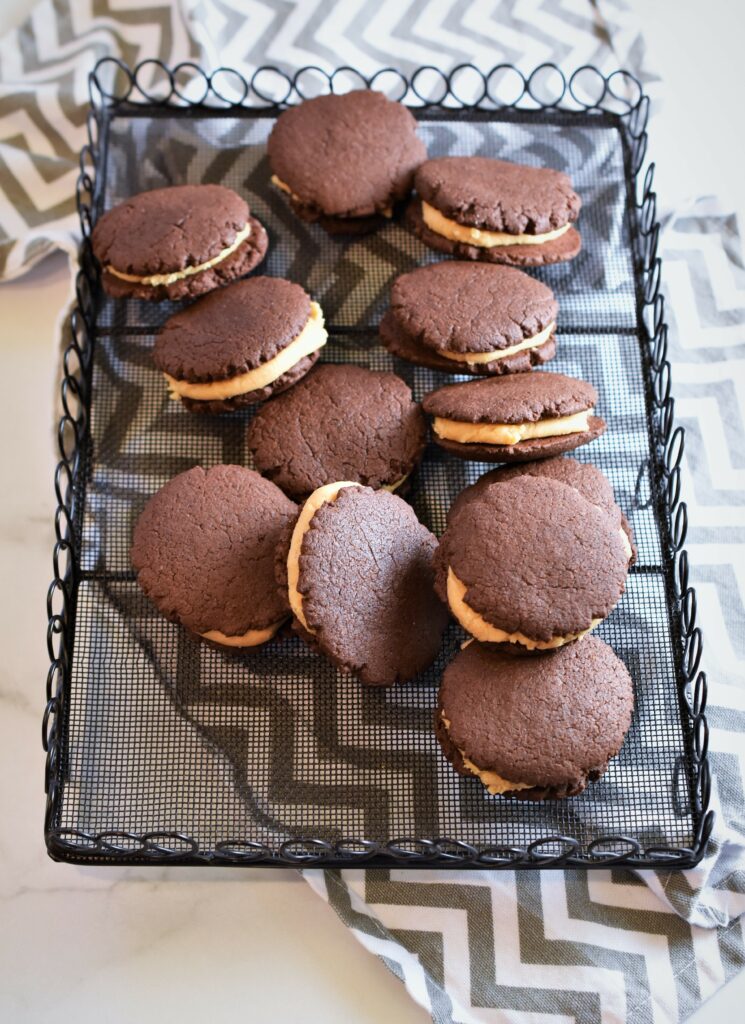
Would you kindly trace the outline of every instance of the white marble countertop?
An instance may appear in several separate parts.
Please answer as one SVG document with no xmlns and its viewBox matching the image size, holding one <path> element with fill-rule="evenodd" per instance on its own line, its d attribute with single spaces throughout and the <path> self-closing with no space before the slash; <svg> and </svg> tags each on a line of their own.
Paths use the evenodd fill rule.
<svg viewBox="0 0 745 1024">
<path fill-rule="evenodd" d="M 0 408 L 4 489 L 0 512 L 2 658 L 0 672 L 0 1017 L 15 1024 L 38 1021 L 52 1015 L 81 1024 L 125 1021 L 220 1021 L 238 1017 L 254 1021 L 422 1022 L 430 1018 L 408 998 L 399 982 L 355 940 L 293 870 L 76 868 L 51 862 L 46 856 L 42 834 L 44 803 L 40 726 L 47 666 L 44 599 L 51 574 L 54 446 L 52 409 L 56 399 L 55 317 L 67 297 L 68 273 L 64 259 L 55 256 L 16 283 L 0 285 L 0 316 L 5 382 Z M 669 81 L 666 106 L 654 124 L 650 155 L 659 161 L 658 190 L 666 203 L 679 201 L 685 195 L 718 192 L 743 209 L 745 201 L 738 135 L 741 68 L 736 50 L 743 33 L 734 29 L 728 0 L 712 0 L 706 6 L 706 33 L 676 5 L 676 33 L 668 25 L 673 0 L 645 6 L 652 64 Z M 745 976 L 741 975 L 691 1018 L 701 1024 L 738 1019 L 745 996 Z M 708 106 L 694 138 L 690 132 L 689 105 L 709 104 L 715 88 L 719 91 L 719 106 Z M 14 20 L 21 3 L 14 0 L 0 12 L 0 28 Z M 692 69 L 712 84 L 708 95 L 693 83 Z"/>
</svg>

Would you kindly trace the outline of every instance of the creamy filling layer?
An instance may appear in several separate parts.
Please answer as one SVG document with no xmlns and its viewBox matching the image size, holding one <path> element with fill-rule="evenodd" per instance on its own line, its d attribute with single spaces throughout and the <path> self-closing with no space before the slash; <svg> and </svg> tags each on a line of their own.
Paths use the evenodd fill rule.
<svg viewBox="0 0 745 1024">
<path fill-rule="evenodd" d="M 393 493 L 399 489 L 406 481 L 410 475 L 410 471 L 398 480 L 390 484 L 382 485 L 381 489 Z"/>
<path fill-rule="evenodd" d="M 273 174 L 270 179 L 271 183 L 282 191 L 291 196 L 297 203 L 305 203 L 288 185 L 275 175 Z M 389 219 L 393 217 L 393 208 L 389 205 L 378 211 L 384 216 Z"/>
<path fill-rule="evenodd" d="M 303 609 L 303 598 L 298 588 L 300 568 L 299 562 L 303 540 L 309 528 L 314 515 L 323 504 L 335 501 L 342 489 L 352 486 L 359 486 L 352 482 L 345 481 L 327 484 L 315 490 L 305 502 L 293 530 L 287 561 L 288 583 L 288 597 L 292 612 L 308 633 L 316 632 L 308 626 Z"/>
<path fill-rule="evenodd" d="M 284 620 L 281 620 L 263 629 L 249 630 L 243 635 L 227 635 L 218 630 L 211 630 L 199 635 L 208 640 L 229 647 L 242 648 L 260 645 L 272 639 L 280 628 Z"/>
<path fill-rule="evenodd" d="M 538 347 L 548 341 L 555 327 L 555 323 L 553 322 L 537 334 L 526 339 L 522 342 L 507 348 L 481 353 L 458 353 L 442 350 L 439 354 L 453 361 L 469 364 L 485 364 L 510 356 L 524 350 Z"/>
<path fill-rule="evenodd" d="M 194 383 L 177 379 L 164 374 L 173 398 L 185 397 L 197 400 L 224 400 L 262 388 L 272 383 L 298 363 L 301 359 L 324 346 L 328 336 L 324 326 L 323 314 L 319 305 L 312 301 L 310 319 L 298 336 L 274 357 L 256 368 L 225 380 L 202 383 Z"/>
<path fill-rule="evenodd" d="M 437 209 L 422 200 L 422 214 L 424 222 L 432 231 L 451 240 L 485 248 L 492 248 L 498 246 L 523 245 L 538 245 L 543 244 L 561 236 L 569 230 L 571 223 L 549 232 L 538 234 L 524 234 L 493 231 L 466 226 L 446 217 Z"/>
<path fill-rule="evenodd" d="M 106 266 L 106 271 L 116 277 L 128 282 L 147 285 L 153 287 L 171 284 L 204 271 L 220 263 L 237 250 L 242 243 L 251 235 L 251 225 L 249 221 L 238 233 L 234 242 L 219 253 L 213 258 L 203 263 L 172 272 L 141 276 L 126 273 L 118 270 L 111 265 Z"/>
<path fill-rule="evenodd" d="M 479 778 L 491 795 L 498 795 L 510 791 L 532 788 L 532 784 L 515 782 L 506 779 L 493 771 L 479 768 L 475 763 L 468 758 L 463 750 L 455 744 L 465 766 L 472 774 Z M 442 712 L 441 717 L 449 736 L 451 723 Z"/>
<path fill-rule="evenodd" d="M 584 432 L 589 429 L 589 416 L 592 410 L 587 410 L 572 415 L 542 419 L 534 422 L 524 422 L 513 424 L 471 423 L 452 420 L 438 417 L 434 417 L 433 428 L 438 437 L 462 443 L 471 443 L 501 445 L 513 445 L 525 440 L 565 435 Z"/>
<path fill-rule="evenodd" d="M 600 623 L 601 618 L 593 619 L 590 626 L 586 629 L 573 634 L 552 637 L 549 641 L 534 640 L 519 632 L 508 632 L 490 624 L 466 603 L 465 596 L 467 588 L 449 566 L 448 568 L 447 585 L 447 599 L 451 610 L 462 626 L 478 640 L 490 643 L 518 643 L 530 650 L 548 650 L 558 648 L 587 634 Z"/>
</svg>

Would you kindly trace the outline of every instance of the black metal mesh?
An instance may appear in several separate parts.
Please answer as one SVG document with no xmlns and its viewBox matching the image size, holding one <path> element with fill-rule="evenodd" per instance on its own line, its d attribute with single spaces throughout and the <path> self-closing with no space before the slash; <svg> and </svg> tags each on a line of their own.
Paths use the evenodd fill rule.
<svg viewBox="0 0 745 1024">
<path fill-rule="evenodd" d="M 628 835 L 644 845 L 690 847 L 695 836 L 676 680 L 660 536 L 651 500 L 649 435 L 628 219 L 628 175 L 618 123 L 607 117 L 567 119 L 538 111 L 500 121 L 453 110 L 452 116 L 420 121 L 431 154 L 476 152 L 567 169 L 583 199 L 583 253 L 572 263 L 535 272 L 555 289 L 560 303 L 558 356 L 549 367 L 595 383 L 609 431 L 576 457 L 596 463 L 608 476 L 636 534 L 639 556 L 620 604 L 598 631 L 627 663 L 636 684 L 637 706 L 629 739 L 603 779 L 574 800 L 533 804 L 489 797 L 478 782 L 456 777 L 441 755 L 431 727 L 438 679 L 463 637 L 453 625 L 438 662 L 415 683 L 388 691 L 368 690 L 342 675 L 292 637 L 247 654 L 228 655 L 209 648 L 159 616 L 136 588 L 128 555 L 133 523 L 147 498 L 170 477 L 196 464 L 251 463 L 244 438 L 251 411 L 220 417 L 194 417 L 170 399 L 149 358 L 154 334 L 175 306 L 105 301 L 100 315 L 94 362 L 90 437 L 83 461 L 87 481 L 71 682 L 66 708 L 65 783 L 56 825 L 89 833 L 167 831 L 192 836 L 207 853 L 226 840 L 262 843 L 272 853 L 291 837 L 386 841 L 403 836 L 458 839 L 477 846 L 524 846 L 550 834 L 575 838 L 583 849 L 601 835 Z M 397 370 L 417 396 L 451 378 L 394 360 L 377 344 L 375 327 L 387 303 L 387 287 L 395 274 L 438 258 L 399 225 L 391 224 L 371 238 L 342 242 L 298 221 L 270 185 L 264 145 L 272 120 L 247 113 L 235 117 L 117 116 L 109 127 L 103 207 L 142 189 L 183 182 L 219 181 L 243 192 L 270 233 L 270 253 L 261 271 L 298 280 L 322 303 L 333 336 L 323 359 Z M 412 503 L 423 522 L 439 535 L 451 499 L 488 467 L 453 459 L 431 444 L 413 481 Z"/>
</svg>

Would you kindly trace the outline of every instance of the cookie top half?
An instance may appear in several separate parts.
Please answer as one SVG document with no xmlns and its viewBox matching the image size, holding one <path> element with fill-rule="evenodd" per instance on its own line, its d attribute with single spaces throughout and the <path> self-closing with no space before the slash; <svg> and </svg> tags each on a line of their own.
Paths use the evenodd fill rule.
<svg viewBox="0 0 745 1024">
<path fill-rule="evenodd" d="M 582 203 L 566 173 L 549 168 L 540 168 L 481 156 L 457 157 L 435 158 L 424 162 L 417 171 L 415 181 L 420 198 L 457 223 L 490 231 L 503 232 L 511 235 L 548 233 L 565 226 L 576 220 Z"/>
<path fill-rule="evenodd" d="M 296 506 L 273 484 L 250 469 L 232 465 L 218 465 L 206 470 L 198 466 L 169 480 L 147 503 L 134 529 L 131 558 L 143 591 L 165 616 L 198 634 L 239 647 L 241 638 L 256 642 L 249 634 L 270 630 L 267 640 L 290 613 L 286 598 L 277 592 L 274 574 L 275 550 L 281 536 L 297 512 Z"/>
<path fill-rule="evenodd" d="M 608 616 L 624 591 L 629 558 L 619 530 L 606 511 L 590 503 L 575 488 L 553 479 L 521 476 L 485 490 L 482 495 L 467 504 L 451 520 L 441 540 L 435 561 L 438 593 L 446 599 L 462 626 L 480 641 L 518 645 L 515 649 L 528 651 L 554 649 L 576 639 Z"/>
<path fill-rule="evenodd" d="M 303 499 L 320 486 L 339 480 L 358 482 L 376 489 L 384 486 L 395 490 L 412 471 L 423 450 L 426 438 L 425 418 L 405 382 L 393 373 L 379 372 L 356 366 L 327 364 L 319 367 L 289 391 L 263 406 L 251 422 L 247 436 L 248 446 L 253 453 L 256 468 L 295 499 Z"/>
<path fill-rule="evenodd" d="M 268 141 L 268 151 L 272 172 L 300 203 L 311 206 L 324 215 L 338 217 L 362 217 L 389 210 L 391 203 L 406 196 L 410 191 L 415 170 L 426 157 L 426 148 L 416 133 L 416 120 L 406 107 L 373 90 L 358 90 L 339 95 L 326 95 L 313 98 L 283 112 L 276 121 Z"/>
<path fill-rule="evenodd" d="M 354 673 L 367 685 L 389 685 L 412 678 L 430 664 L 437 655 L 449 614 L 434 592 L 432 560 L 437 540 L 418 520 L 411 506 L 391 493 L 341 481 L 318 489 L 307 500 L 294 527 L 287 560 L 288 597 L 300 631 L 340 669 Z"/>
<path fill-rule="evenodd" d="M 445 671 L 440 688 L 438 734 L 446 754 L 460 772 L 479 777 L 492 793 L 504 792 L 531 797 L 562 797 L 576 794 L 605 771 L 610 758 L 619 752 L 631 722 L 634 703 L 633 683 L 624 664 L 606 643 L 588 636 L 581 641 L 538 659 L 512 657 L 491 646 L 473 643 L 457 654 Z"/>
</svg>

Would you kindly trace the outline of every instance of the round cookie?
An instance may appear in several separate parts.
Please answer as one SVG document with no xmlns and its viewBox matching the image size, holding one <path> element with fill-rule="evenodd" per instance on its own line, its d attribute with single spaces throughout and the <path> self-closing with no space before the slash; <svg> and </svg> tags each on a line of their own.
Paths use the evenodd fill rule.
<svg viewBox="0 0 745 1024">
<path fill-rule="evenodd" d="M 239 466 L 219 465 L 207 470 L 198 466 L 171 479 L 148 501 L 134 529 L 131 557 L 141 588 L 162 614 L 203 638 L 226 648 L 248 648 L 270 640 L 290 614 L 286 596 L 277 591 L 274 573 L 275 550 L 286 527 L 297 513 L 297 507 L 274 485 L 251 470 Z"/>
<path fill-rule="evenodd" d="M 287 590 L 296 631 L 344 671 L 356 674 L 365 685 L 386 686 L 413 678 L 435 660 L 449 616 L 433 590 L 432 558 L 437 544 L 435 537 L 419 522 L 410 506 L 396 495 L 347 482 L 336 482 L 316 489 L 303 506 L 292 533 L 286 563 Z"/>
<path fill-rule="evenodd" d="M 380 332 L 383 343 L 392 353 L 411 362 L 452 373 L 488 376 L 523 372 L 552 358 L 555 353 L 555 328 L 558 306 L 550 287 L 518 270 L 496 265 L 444 261 L 398 276 L 391 289 L 391 306 L 381 322 Z"/>
<path fill-rule="evenodd" d="M 426 439 L 426 421 L 407 384 L 393 373 L 372 371 L 358 366 L 325 364 L 319 367 L 286 394 L 266 404 L 257 412 L 248 429 L 247 444 L 253 455 L 256 468 L 296 500 L 303 499 L 322 485 L 340 480 L 357 482 L 374 488 L 397 489 L 410 474 L 423 451 Z"/>
<path fill-rule="evenodd" d="M 392 215 L 393 204 L 409 196 L 415 170 L 426 158 L 426 147 L 416 134 L 416 120 L 406 107 L 373 90 L 358 90 L 339 95 L 330 94 L 313 98 L 283 112 L 276 121 L 267 144 L 273 184 L 289 195 L 292 209 L 303 220 L 318 223 L 330 233 L 362 233 L 373 230 Z"/>
<path fill-rule="evenodd" d="M 435 724 L 437 737 L 448 760 L 459 774 L 478 778 L 490 793 L 531 800 L 556 799 L 577 795 L 604 773 L 611 758 L 618 754 L 630 726 L 634 703 L 633 683 L 625 666 L 608 645 L 593 636 L 538 659 L 515 659 L 491 646 L 474 642 L 458 653 L 443 674 Z"/>
<path fill-rule="evenodd" d="M 266 252 L 268 241 L 265 229 L 250 213 L 246 201 L 229 188 L 212 184 L 174 186 L 144 192 L 127 199 L 102 215 L 95 224 L 92 235 L 92 250 L 102 269 L 102 285 L 111 297 L 174 301 L 198 296 L 245 275 L 260 263 Z"/>
<path fill-rule="evenodd" d="M 179 399 L 192 412 L 217 413 L 247 406 L 285 390 L 304 376 L 316 361 L 327 337 L 321 309 L 300 286 L 280 278 L 253 277 L 206 296 L 170 317 L 155 341 L 153 356 L 156 367 L 164 374 L 172 396 Z"/>
<path fill-rule="evenodd" d="M 436 588 L 462 626 L 479 641 L 499 644 L 514 653 L 552 650 L 578 639 L 606 617 L 624 592 L 629 556 L 617 524 L 606 511 L 592 504 L 573 487 L 554 479 L 523 476 L 486 488 L 480 496 L 466 504 L 450 522 L 441 540 L 435 558 Z"/>
<path fill-rule="evenodd" d="M 557 373 L 533 373 L 444 386 L 426 395 L 422 403 L 425 411 L 433 417 L 433 438 L 439 446 L 463 459 L 492 462 L 522 462 L 558 455 L 592 441 L 605 431 L 605 421 L 592 414 L 597 400 L 595 388 L 589 383 Z"/>
<path fill-rule="evenodd" d="M 408 205 L 407 220 L 412 229 L 430 248 L 466 259 L 523 266 L 538 266 L 567 260 L 576 256 L 581 247 L 581 237 L 572 225 L 579 213 L 581 202 L 566 174 L 549 168 L 538 168 L 480 156 L 444 157 L 428 160 L 419 167 L 414 181 L 419 196 Z"/>
<path fill-rule="evenodd" d="M 499 467 L 484 474 L 473 484 L 461 491 L 452 504 L 448 513 L 448 523 L 453 522 L 459 511 L 471 501 L 480 497 L 489 486 L 525 475 L 550 478 L 571 485 L 590 502 L 608 513 L 614 521 L 618 523 L 628 542 L 629 565 L 634 565 L 637 553 L 632 529 L 626 517 L 616 503 L 612 486 L 603 473 L 593 464 L 581 463 L 570 457 L 554 457 L 525 463 Z"/>
</svg>

